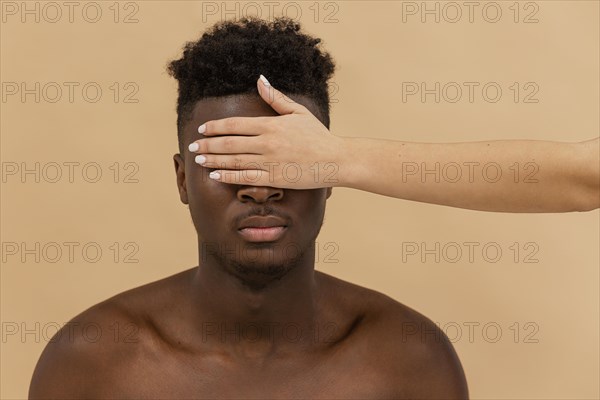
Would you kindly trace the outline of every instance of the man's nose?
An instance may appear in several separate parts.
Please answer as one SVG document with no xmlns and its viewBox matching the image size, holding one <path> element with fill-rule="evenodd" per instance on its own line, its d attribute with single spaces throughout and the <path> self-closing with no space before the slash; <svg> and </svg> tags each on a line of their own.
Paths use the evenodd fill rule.
<svg viewBox="0 0 600 400">
<path fill-rule="evenodd" d="M 270 200 L 277 201 L 283 199 L 283 189 L 263 186 L 244 186 L 238 190 L 237 195 L 238 200 L 244 202 L 253 201 L 257 203 L 262 203 L 266 202 Z"/>
</svg>

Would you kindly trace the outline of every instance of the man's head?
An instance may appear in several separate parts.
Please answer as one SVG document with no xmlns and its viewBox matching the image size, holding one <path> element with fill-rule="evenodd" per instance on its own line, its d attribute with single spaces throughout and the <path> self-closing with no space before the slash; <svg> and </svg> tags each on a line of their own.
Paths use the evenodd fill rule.
<svg viewBox="0 0 600 400">
<path fill-rule="evenodd" d="M 312 247 L 322 225 L 326 201 L 332 189 L 293 190 L 264 187 L 225 184 L 208 179 L 208 174 L 214 169 L 201 167 L 194 162 L 194 154 L 187 151 L 187 144 L 202 137 L 196 129 L 206 121 L 232 117 L 277 116 L 277 114 L 258 94 L 256 82 L 261 72 L 282 92 L 311 111 L 325 126 L 329 128 L 329 109 L 328 80 L 333 73 L 334 65 L 329 55 L 318 48 L 320 40 L 300 33 L 298 24 L 288 19 L 279 19 L 269 23 L 254 19 L 244 19 L 239 22 L 226 22 L 218 24 L 202 36 L 199 41 L 187 44 L 182 58 L 170 63 L 169 71 L 179 81 L 178 116 L 178 132 L 180 153 L 174 156 L 181 202 L 188 204 L 199 239 L 201 263 L 214 263 L 253 289 L 262 289 L 271 282 L 280 279 L 301 262 L 314 264 Z M 266 217 L 285 226 L 277 239 L 266 241 L 249 240 L 248 231 L 241 230 L 252 216 L 260 218 Z"/>
<path fill-rule="evenodd" d="M 299 24 L 290 19 L 282 18 L 269 22 L 253 18 L 244 18 L 239 21 L 227 21 L 216 24 L 210 29 L 196 42 L 188 42 L 185 46 L 182 58 L 169 62 L 168 71 L 179 82 L 179 89 L 177 109 L 177 122 L 180 153 L 184 155 L 184 150 L 187 145 L 183 136 L 185 124 L 189 122 L 195 104 L 202 99 L 239 94 L 257 94 L 256 81 L 260 74 L 265 75 L 279 90 L 287 95 L 302 95 L 310 98 L 316 107 L 317 112 L 316 116 L 329 129 L 329 104 L 328 81 L 333 74 L 335 66 L 329 54 L 319 48 L 320 39 L 303 34 Z"/>
</svg>

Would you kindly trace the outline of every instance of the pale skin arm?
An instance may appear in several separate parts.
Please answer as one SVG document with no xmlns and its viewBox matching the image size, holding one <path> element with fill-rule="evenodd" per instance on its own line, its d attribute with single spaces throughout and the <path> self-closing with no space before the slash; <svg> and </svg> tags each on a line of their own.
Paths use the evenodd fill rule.
<svg viewBox="0 0 600 400">
<path fill-rule="evenodd" d="M 238 117 L 206 122 L 204 134 L 207 138 L 196 141 L 199 147 L 190 149 L 206 158 L 204 167 L 219 168 L 210 175 L 223 183 L 278 187 L 292 189 L 311 189 L 321 187 L 347 187 L 403 199 L 475 210 L 502 212 L 555 212 L 590 211 L 600 207 L 600 138 L 574 143 L 533 140 L 508 140 L 456 143 L 419 143 L 366 138 L 343 137 L 334 135 L 307 109 L 259 79 L 257 85 L 260 95 L 281 116 L 248 118 Z"/>
</svg>

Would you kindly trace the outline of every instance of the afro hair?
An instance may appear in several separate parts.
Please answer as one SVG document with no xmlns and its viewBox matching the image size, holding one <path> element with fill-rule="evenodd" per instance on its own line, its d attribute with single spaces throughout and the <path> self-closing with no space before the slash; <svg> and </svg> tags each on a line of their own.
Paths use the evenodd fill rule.
<svg viewBox="0 0 600 400">
<path fill-rule="evenodd" d="M 291 19 L 283 17 L 277 18 L 270 22 L 252 17 L 243 18 L 238 21 L 224 21 L 216 24 L 204 33 L 198 41 L 185 43 L 182 58 L 170 62 L 167 67 L 169 74 L 178 81 L 177 123 L 180 152 L 182 148 L 182 138 L 184 125 L 189 121 L 196 102 L 205 98 L 242 94 L 258 93 L 256 82 L 260 74 L 264 74 L 277 89 L 288 95 L 303 95 L 314 101 L 323 118 L 325 127 L 329 128 L 329 113 L 330 107 L 328 81 L 333 74 L 335 67 L 334 61 L 328 53 L 320 49 L 321 40 L 302 33 L 300 24 Z"/>
</svg>

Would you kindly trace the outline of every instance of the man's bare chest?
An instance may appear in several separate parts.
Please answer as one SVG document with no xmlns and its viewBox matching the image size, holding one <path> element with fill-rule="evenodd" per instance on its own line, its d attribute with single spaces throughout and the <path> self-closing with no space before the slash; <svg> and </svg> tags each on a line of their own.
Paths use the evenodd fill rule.
<svg viewBox="0 0 600 400">
<path fill-rule="evenodd" d="M 397 382 L 386 377 L 378 367 L 375 360 L 363 360 L 359 363 L 351 357 L 313 357 L 308 356 L 287 359 L 283 361 L 269 362 L 223 360 L 209 357 L 198 360 L 188 357 L 165 357 L 134 364 L 105 371 L 96 379 L 87 394 L 91 398 L 159 398 L 163 399 L 244 398 L 268 399 L 287 398 L 389 398 L 396 394 Z"/>
</svg>

